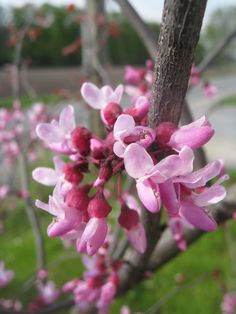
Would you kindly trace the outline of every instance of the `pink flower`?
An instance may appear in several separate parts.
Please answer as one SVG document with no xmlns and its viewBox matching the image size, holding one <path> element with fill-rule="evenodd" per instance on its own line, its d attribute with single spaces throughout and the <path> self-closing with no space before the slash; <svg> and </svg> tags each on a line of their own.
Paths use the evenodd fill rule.
<svg viewBox="0 0 236 314">
<path fill-rule="evenodd" d="M 234 314 L 236 310 L 236 292 L 231 292 L 226 294 L 225 293 L 223 301 L 221 305 L 222 314 Z"/>
<path fill-rule="evenodd" d="M 50 304 L 54 302 L 59 296 L 60 294 L 60 290 L 58 289 L 53 281 L 49 281 L 45 284 L 40 284 L 38 287 L 40 293 L 40 297 L 41 297 L 45 305 L 46 304 Z"/>
<path fill-rule="evenodd" d="M 187 146 L 182 148 L 178 155 L 171 155 L 165 158 L 155 165 L 151 157 L 144 148 L 134 142 L 127 147 L 124 156 L 124 160 L 126 171 L 131 177 L 135 178 L 137 183 L 136 185 L 139 197 L 144 206 L 151 212 L 159 212 L 161 205 L 161 201 L 159 184 L 166 182 L 167 180 L 177 176 L 184 175 L 191 172 L 193 168 L 193 151 Z M 169 200 L 176 204 L 172 209 L 172 213 L 176 213 L 178 210 L 176 200 Z M 171 184 L 169 184 L 169 188 L 172 189 Z"/>
<path fill-rule="evenodd" d="M 1 261 L 0 264 L 0 288 L 3 288 L 7 286 L 12 280 L 14 276 L 14 272 L 10 270 L 4 270 L 4 262 Z"/>
<path fill-rule="evenodd" d="M 82 213 L 76 209 L 68 206 L 65 202 L 63 194 L 66 193 L 62 191 L 63 187 L 62 183 L 59 182 L 54 189 L 52 196 L 49 196 L 49 204 L 44 203 L 37 199 L 35 205 L 40 208 L 48 212 L 54 216 L 53 222 L 49 225 L 47 231 L 49 237 L 59 237 L 64 235 L 71 231 L 73 231 L 80 228 L 81 225 Z"/>
<path fill-rule="evenodd" d="M 126 66 L 125 69 L 124 80 L 131 84 L 136 84 L 143 80 L 145 75 L 145 71 L 142 69 L 138 69 L 134 67 L 130 66 Z"/>
<path fill-rule="evenodd" d="M 58 121 L 54 120 L 49 123 L 39 123 L 36 129 L 36 132 L 39 138 L 43 140 L 48 146 L 52 150 L 59 153 L 64 154 L 72 154 L 76 152 L 72 146 L 71 139 L 71 133 L 75 128 L 75 122 L 74 111 L 73 107 L 69 104 L 61 113 Z"/>
<path fill-rule="evenodd" d="M 139 126 L 135 126 L 135 122 L 132 116 L 125 114 L 121 114 L 115 122 L 113 134 L 114 132 L 114 137 L 116 141 L 113 147 L 113 150 L 115 154 L 119 157 L 123 157 L 126 147 L 131 143 L 137 143 L 145 148 L 149 147 L 155 139 L 155 133 L 151 128 Z"/>
<path fill-rule="evenodd" d="M 133 247 L 138 253 L 143 254 L 146 250 L 147 244 L 145 231 L 140 219 L 141 211 L 134 197 L 133 196 L 126 193 L 122 198 L 124 202 L 121 207 L 121 213 L 118 219 L 119 224 L 125 229 L 129 241 Z"/>
<path fill-rule="evenodd" d="M 0 186 L 0 199 L 2 199 L 6 198 L 9 192 L 9 186 L 7 185 L 4 185 Z"/>
<path fill-rule="evenodd" d="M 101 111 L 101 117 L 103 122 L 108 125 L 113 124 L 118 116 L 123 110 L 119 107 L 124 90 L 123 85 L 118 85 L 114 91 L 109 85 L 104 86 L 100 89 L 95 85 L 87 82 L 82 85 L 81 89 L 81 93 L 84 100 L 93 108 Z M 107 106 L 110 106 L 109 110 L 107 110 Z"/>
<path fill-rule="evenodd" d="M 211 98 L 217 93 L 218 89 L 208 81 L 206 81 L 203 86 L 203 92 L 206 97 Z"/>
<path fill-rule="evenodd" d="M 157 140 L 158 144 L 162 147 L 168 146 L 178 151 L 185 146 L 188 146 L 193 149 L 196 149 L 202 146 L 209 141 L 214 134 L 214 131 L 205 116 L 204 116 L 199 119 L 187 125 L 177 128 L 172 124 L 168 122 L 163 123 L 156 129 L 157 135 Z"/>
<path fill-rule="evenodd" d="M 64 174 L 63 170 L 65 166 L 65 165 L 64 161 L 60 158 L 56 156 L 53 159 L 55 170 L 50 168 L 44 167 L 39 167 L 33 170 L 32 175 L 33 179 L 38 182 L 44 185 L 51 186 L 55 186 L 58 181 L 59 180 L 63 180 L 64 176 Z"/>
<path fill-rule="evenodd" d="M 88 255 L 94 255 L 103 244 L 107 235 L 108 227 L 106 218 L 99 218 L 93 217 L 95 218 L 91 218 L 87 224 L 81 237 L 77 242 L 77 250 L 81 253 L 86 251 Z"/>
</svg>

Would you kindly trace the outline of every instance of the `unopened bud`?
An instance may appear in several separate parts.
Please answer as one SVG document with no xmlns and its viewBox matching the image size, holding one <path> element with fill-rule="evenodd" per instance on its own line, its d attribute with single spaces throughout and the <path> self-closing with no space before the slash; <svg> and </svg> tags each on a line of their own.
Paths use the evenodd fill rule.
<svg viewBox="0 0 236 314">
<path fill-rule="evenodd" d="M 156 129 L 156 139 L 159 146 L 160 147 L 164 147 L 168 146 L 166 145 L 169 141 L 171 136 L 177 129 L 175 125 L 173 123 L 169 122 L 162 122 Z"/>
<path fill-rule="evenodd" d="M 93 199 L 89 202 L 88 208 L 88 212 L 90 216 L 90 217 L 103 218 L 107 217 L 109 213 L 110 213 L 112 209 L 111 207 L 105 198 L 102 192 L 98 192 Z"/>
<path fill-rule="evenodd" d="M 123 204 L 121 209 L 121 213 L 118 219 L 119 224 L 124 228 L 128 230 L 130 230 L 136 226 L 139 222 L 140 221 L 139 216 L 136 210 L 130 209 L 127 205 Z"/>
<path fill-rule="evenodd" d="M 78 149 L 81 155 L 88 155 L 90 152 L 90 140 L 92 135 L 90 131 L 87 129 L 83 127 L 77 127 L 71 134 L 72 145 L 77 149 Z"/>
<path fill-rule="evenodd" d="M 109 126 L 113 126 L 117 119 L 120 114 L 122 114 L 122 109 L 120 105 L 116 103 L 109 103 L 105 108 L 103 111 L 103 114 L 106 121 Z"/>
</svg>

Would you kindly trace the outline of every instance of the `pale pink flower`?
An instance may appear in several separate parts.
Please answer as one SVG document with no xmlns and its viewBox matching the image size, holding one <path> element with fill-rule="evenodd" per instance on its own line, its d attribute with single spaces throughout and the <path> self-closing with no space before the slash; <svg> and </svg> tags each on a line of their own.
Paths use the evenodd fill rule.
<svg viewBox="0 0 236 314">
<path fill-rule="evenodd" d="M 52 281 L 48 281 L 44 284 L 40 284 L 38 285 L 38 289 L 40 293 L 40 296 L 43 300 L 45 304 L 50 304 L 54 302 L 59 296 L 60 295 L 60 291 L 56 286 L 56 284 Z"/>
<path fill-rule="evenodd" d="M 221 305 L 222 314 L 234 314 L 236 310 L 236 292 L 231 292 L 226 294 L 225 293 L 223 301 Z"/>
<path fill-rule="evenodd" d="M 10 270 L 5 270 L 4 267 L 4 263 L 2 260 L 0 263 L 0 288 L 3 288 L 7 286 L 12 280 L 14 276 L 14 272 Z"/>
<path fill-rule="evenodd" d="M 64 185 L 60 181 L 55 187 L 52 196 L 49 196 L 49 204 L 44 203 L 37 199 L 35 205 L 40 208 L 48 212 L 54 216 L 53 222 L 48 226 L 47 232 L 49 237 L 58 237 L 63 236 L 70 232 L 70 231 L 74 231 L 80 228 L 81 224 L 82 217 L 82 213 L 76 209 L 71 207 L 67 206 L 65 202 L 62 190 Z"/>
<path fill-rule="evenodd" d="M 131 84 L 137 84 L 144 79 L 145 75 L 145 70 L 141 69 L 138 69 L 134 67 L 130 66 L 125 66 L 125 69 L 124 80 Z"/>
<path fill-rule="evenodd" d="M 114 143 L 113 150 L 115 154 L 119 157 L 123 157 L 124 155 L 125 150 L 130 143 L 137 143 L 145 148 L 149 147 L 155 139 L 155 133 L 151 128 L 139 126 L 135 126 L 135 122 L 132 116 L 125 114 L 123 114 L 119 116 L 114 125 L 114 129 L 113 131 L 116 142 Z"/>
<path fill-rule="evenodd" d="M 137 185 L 137 189 L 140 200 L 147 209 L 152 212 L 157 212 L 160 210 L 161 202 L 159 184 L 166 182 L 167 180 L 177 176 L 184 175 L 191 172 L 193 168 L 193 151 L 187 146 L 182 148 L 178 155 L 171 155 L 165 158 L 155 165 L 151 157 L 144 148 L 134 142 L 127 147 L 124 156 L 124 162 L 127 173 L 132 177 L 136 179 Z M 179 208 L 172 208 L 172 214 L 177 212 Z"/>
<path fill-rule="evenodd" d="M 64 174 L 63 170 L 65 165 L 64 161 L 59 157 L 55 156 L 53 159 L 55 169 L 53 169 L 45 167 L 39 167 L 33 170 L 32 175 L 33 179 L 38 182 L 44 185 L 51 186 L 55 186 L 58 181 L 64 179 Z"/>
<path fill-rule="evenodd" d="M 44 141 L 50 149 L 54 151 L 62 154 L 66 154 L 70 155 L 76 152 L 72 145 L 71 140 L 71 132 L 75 129 L 75 125 L 74 108 L 70 105 L 61 111 L 59 118 L 59 121 L 53 120 L 49 123 L 41 123 L 37 125 L 36 132 L 38 137 Z"/>
<path fill-rule="evenodd" d="M 218 90 L 215 86 L 210 83 L 211 82 L 206 81 L 203 86 L 203 92 L 206 97 L 211 98 L 216 94 Z"/>
<path fill-rule="evenodd" d="M 121 99 L 123 95 L 124 89 L 123 85 L 118 85 L 116 89 L 114 90 L 109 86 L 108 85 L 104 86 L 100 89 L 95 85 L 87 82 L 82 85 L 81 90 L 81 94 L 84 100 L 94 109 L 101 110 L 101 116 L 102 120 L 105 124 L 109 124 L 109 122 L 104 114 L 105 114 L 106 108 L 111 104 L 119 105 L 121 101 Z M 118 107 L 116 106 L 115 110 L 118 110 Z"/>
<path fill-rule="evenodd" d="M 6 198 L 9 192 L 9 186 L 7 185 L 4 185 L 0 186 L 0 199 L 2 199 Z"/>
</svg>

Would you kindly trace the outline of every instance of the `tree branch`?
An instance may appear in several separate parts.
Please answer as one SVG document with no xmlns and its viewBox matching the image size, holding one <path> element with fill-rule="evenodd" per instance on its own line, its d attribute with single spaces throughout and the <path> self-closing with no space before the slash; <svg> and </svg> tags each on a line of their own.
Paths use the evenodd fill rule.
<svg viewBox="0 0 236 314">
<path fill-rule="evenodd" d="M 26 212 L 33 231 L 34 232 L 35 240 L 36 251 L 37 261 L 37 265 L 38 269 L 45 269 L 45 256 L 44 243 L 40 228 L 40 226 L 38 218 L 34 209 L 34 206 L 30 197 L 25 198 L 26 208 Z M 29 190 L 29 182 L 27 162 L 25 154 L 25 150 L 24 152 L 23 150 L 19 157 L 20 166 L 21 174 L 21 178 L 22 190 L 28 192 Z"/>
<path fill-rule="evenodd" d="M 211 50 L 207 55 L 197 67 L 198 73 L 201 74 L 205 71 L 205 70 L 214 60 L 231 42 L 236 36 L 236 29 L 234 29 L 231 33 L 218 44 L 215 49 Z"/>
<path fill-rule="evenodd" d="M 194 51 L 198 40 L 206 3 L 206 0 L 199 2 L 191 0 L 180 0 L 176 1 L 172 0 L 166 0 L 164 6 L 163 17 L 157 49 L 157 60 L 154 73 L 154 81 L 151 99 L 151 106 L 149 114 L 149 124 L 152 128 L 164 121 L 169 121 L 173 122 L 177 125 L 179 121 L 185 96 L 187 90 L 189 77 L 194 55 Z M 120 275 L 120 293 L 128 289 L 144 278 L 144 271 L 158 240 L 161 235 L 160 225 L 161 213 L 153 214 L 143 209 L 142 220 L 145 228 L 147 240 L 147 249 L 145 253 L 140 256 L 135 252 L 131 257 L 125 258 L 128 262 L 123 268 Z"/>
<path fill-rule="evenodd" d="M 150 126 L 154 127 L 164 121 L 171 121 L 177 125 L 179 121 L 181 114 L 185 96 L 187 91 L 190 72 L 194 57 L 194 52 L 198 41 L 207 0 L 198 1 L 192 0 L 165 0 L 164 9 L 162 19 L 162 24 L 159 37 L 158 44 L 155 70 L 154 75 L 154 81 L 152 93 L 151 106 L 149 113 Z"/>
<path fill-rule="evenodd" d="M 129 2 L 128 0 L 115 0 L 115 2 L 117 2 L 121 8 L 123 13 L 128 19 L 142 41 L 152 59 L 155 60 L 156 54 L 156 43 L 157 35 L 149 28 L 136 11 Z"/>
</svg>

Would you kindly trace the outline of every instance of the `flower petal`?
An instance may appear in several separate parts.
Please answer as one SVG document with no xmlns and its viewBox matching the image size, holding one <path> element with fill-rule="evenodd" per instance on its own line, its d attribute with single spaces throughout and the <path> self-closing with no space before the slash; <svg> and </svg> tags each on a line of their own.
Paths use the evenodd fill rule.
<svg viewBox="0 0 236 314">
<path fill-rule="evenodd" d="M 73 131 L 76 125 L 75 124 L 74 110 L 73 106 L 69 105 L 67 107 L 63 109 L 60 115 L 59 120 L 59 125 L 64 129 L 66 133 L 69 133 Z"/>
<path fill-rule="evenodd" d="M 182 200 L 181 203 L 180 210 L 180 214 L 191 224 L 197 228 L 198 228 L 205 231 L 212 231 L 216 229 L 217 225 L 214 219 L 211 214 L 204 209 L 196 205 L 190 201 L 188 200 Z"/>
<path fill-rule="evenodd" d="M 51 186 L 52 186 L 56 185 L 57 181 L 57 175 L 55 170 L 50 168 L 44 167 L 39 167 L 35 169 L 34 169 L 32 173 L 32 176 L 34 180 L 44 185 Z"/>
<path fill-rule="evenodd" d="M 143 226 L 140 222 L 139 224 L 127 232 L 127 235 L 130 242 L 133 247 L 138 253 L 143 254 L 146 250 L 147 244 L 145 231 Z"/>
<path fill-rule="evenodd" d="M 135 143 L 133 143 L 128 146 L 125 151 L 124 156 L 124 160 L 125 168 L 127 172 L 131 177 L 135 178 L 139 178 L 143 176 L 144 176 L 150 172 L 153 167 L 153 161 L 149 154 L 148 154 L 144 148 L 139 145 Z"/>
<path fill-rule="evenodd" d="M 104 97 L 100 89 L 95 85 L 91 83 L 84 83 L 81 88 L 81 94 L 84 99 L 92 108 L 97 109 L 102 109 L 104 104 Z"/>
<path fill-rule="evenodd" d="M 224 199 L 226 195 L 226 191 L 224 187 L 222 186 L 211 186 L 201 193 L 196 195 L 195 200 L 194 198 L 194 203 L 200 207 L 205 206 L 212 204 L 215 204 L 219 202 L 223 199 Z"/>
<path fill-rule="evenodd" d="M 135 126 L 135 122 L 132 116 L 125 114 L 121 114 L 117 119 L 114 125 L 114 129 L 113 134 L 114 132 L 114 138 L 118 140 L 122 134 L 124 134 L 128 135 L 134 130 Z"/>
<path fill-rule="evenodd" d="M 139 197 L 144 206 L 151 212 L 154 213 L 159 211 L 161 206 L 161 201 L 158 186 L 156 186 L 156 190 L 154 191 L 152 187 L 148 182 L 147 180 L 142 182 L 141 181 L 136 183 L 138 184 L 136 185 L 138 194 Z"/>
<path fill-rule="evenodd" d="M 64 140 L 65 136 L 64 130 L 59 126 L 55 124 L 43 123 L 40 124 L 36 126 L 36 132 L 39 138 L 46 142 L 48 144 L 60 142 Z"/>
</svg>

